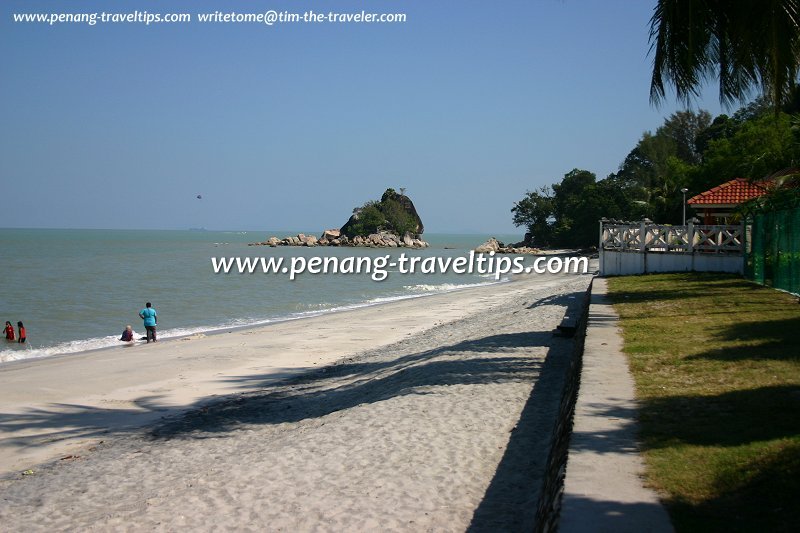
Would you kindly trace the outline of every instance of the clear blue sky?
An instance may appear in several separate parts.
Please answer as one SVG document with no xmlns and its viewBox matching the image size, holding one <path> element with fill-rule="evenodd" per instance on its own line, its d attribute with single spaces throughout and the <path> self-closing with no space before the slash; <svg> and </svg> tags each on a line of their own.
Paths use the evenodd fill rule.
<svg viewBox="0 0 800 533">
<path fill-rule="evenodd" d="M 173 1 L 4 0 L 0 7 L 0 179 L 4 196 L 0 227 L 287 229 L 315 231 L 344 224 L 353 207 L 380 196 L 386 187 L 406 187 L 430 232 L 512 232 L 510 208 L 528 190 L 557 181 L 575 166 L 603 177 L 616 169 L 644 131 L 656 129 L 680 105 L 672 98 L 658 110 L 649 104 L 648 23 L 655 1 L 616 0 L 424 1 L 413 0 Z M 269 27 L 253 24 L 96 25 L 64 24 L 54 26 L 12 23 L 12 12 L 136 11 L 152 12 L 257 11 L 269 10 L 407 13 L 408 21 L 401 24 L 288 24 Z M 709 87 L 696 106 L 720 114 L 715 86 Z"/>
</svg>

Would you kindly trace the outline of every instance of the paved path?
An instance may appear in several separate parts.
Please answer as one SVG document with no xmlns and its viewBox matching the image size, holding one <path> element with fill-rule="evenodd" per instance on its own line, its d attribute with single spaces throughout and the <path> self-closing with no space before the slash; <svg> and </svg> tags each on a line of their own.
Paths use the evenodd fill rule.
<svg viewBox="0 0 800 533">
<path fill-rule="evenodd" d="M 580 390 L 576 405 L 559 526 L 559 533 L 588 532 L 673 532 L 669 518 L 654 491 L 644 487 L 641 475 L 645 468 L 636 441 L 636 404 L 634 400 L 634 386 L 622 348 L 623 343 L 618 324 L 618 316 L 607 297 L 605 278 L 595 278 L 593 285 L 590 312 L 583 361 Z"/>
</svg>

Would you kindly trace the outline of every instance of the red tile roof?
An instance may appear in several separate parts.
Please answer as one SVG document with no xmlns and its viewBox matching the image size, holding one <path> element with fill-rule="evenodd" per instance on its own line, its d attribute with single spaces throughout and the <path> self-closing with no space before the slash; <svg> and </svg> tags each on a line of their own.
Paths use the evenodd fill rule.
<svg viewBox="0 0 800 533">
<path fill-rule="evenodd" d="M 738 205 L 749 200 L 762 196 L 769 191 L 763 182 L 757 183 L 751 182 L 744 178 L 736 178 L 693 197 L 686 202 L 694 206 L 713 205 Z"/>
</svg>

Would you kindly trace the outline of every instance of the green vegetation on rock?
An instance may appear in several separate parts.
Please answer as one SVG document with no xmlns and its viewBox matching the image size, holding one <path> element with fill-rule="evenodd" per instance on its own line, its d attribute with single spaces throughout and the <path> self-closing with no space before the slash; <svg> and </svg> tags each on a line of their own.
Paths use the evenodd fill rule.
<svg viewBox="0 0 800 533">
<path fill-rule="evenodd" d="M 342 229 L 342 233 L 352 238 L 358 235 L 365 236 L 377 232 L 379 228 L 386 224 L 386 219 L 378 206 L 378 202 L 372 201 L 368 201 L 362 207 L 355 210 L 353 216 Z"/>
<path fill-rule="evenodd" d="M 389 188 L 383 194 L 380 201 L 369 201 L 359 208 L 354 209 L 353 214 L 346 224 L 341 228 L 341 232 L 351 238 L 358 236 L 364 237 L 382 231 L 390 232 L 400 236 L 407 234 L 417 235 L 423 233 L 423 225 L 411 201 L 407 196 L 399 194 L 393 189 Z"/>
</svg>

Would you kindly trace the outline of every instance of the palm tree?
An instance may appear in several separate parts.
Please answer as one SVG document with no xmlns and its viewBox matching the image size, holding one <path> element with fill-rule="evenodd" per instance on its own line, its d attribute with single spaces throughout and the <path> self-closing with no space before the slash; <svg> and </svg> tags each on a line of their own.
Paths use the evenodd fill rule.
<svg viewBox="0 0 800 533">
<path fill-rule="evenodd" d="M 650 94 L 651 102 L 658 104 L 666 96 L 665 83 L 673 85 L 678 98 L 687 102 L 698 95 L 701 83 L 709 78 L 718 77 L 720 86 L 720 100 L 725 106 L 744 101 L 756 87 L 772 102 L 776 109 L 788 99 L 797 79 L 800 56 L 800 0 L 658 0 L 650 24 L 650 52 L 654 54 L 653 70 Z"/>
</svg>

